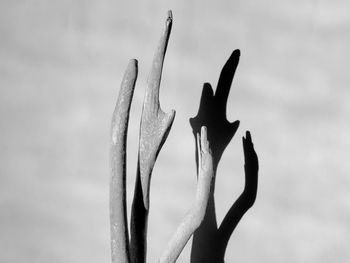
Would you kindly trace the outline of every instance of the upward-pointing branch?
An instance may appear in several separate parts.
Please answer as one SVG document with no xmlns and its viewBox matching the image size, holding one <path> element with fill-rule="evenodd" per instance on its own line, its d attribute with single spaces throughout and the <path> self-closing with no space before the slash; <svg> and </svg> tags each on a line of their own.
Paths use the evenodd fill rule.
<svg viewBox="0 0 350 263">
<path fill-rule="evenodd" d="M 138 164 L 134 195 L 131 218 L 131 259 L 133 263 L 143 263 L 146 259 L 147 235 L 147 224 L 149 209 L 149 191 L 152 171 L 159 152 L 166 139 L 172 125 L 175 115 L 175 111 L 171 109 L 170 113 L 164 113 L 160 107 L 159 98 L 159 91 L 163 64 L 172 25 L 172 12 L 168 11 L 165 28 L 160 40 L 159 45 L 155 54 L 149 77 L 144 99 L 140 128 Z"/>
<path fill-rule="evenodd" d="M 132 99 L 137 75 L 137 60 L 131 60 L 124 75 L 112 119 L 111 132 L 110 157 L 111 174 L 110 183 L 110 219 L 112 263 L 130 263 L 129 252 L 129 238 L 127 225 L 126 200 L 126 145 L 129 114 Z"/>
<path fill-rule="evenodd" d="M 163 63 L 170 34 L 172 25 L 172 15 L 171 11 L 168 11 L 168 15 L 164 32 L 160 40 L 159 45 L 154 57 L 148 81 L 148 83 L 145 95 L 141 120 L 139 154 L 139 160 L 144 204 L 146 209 L 148 209 L 149 203 L 149 189 L 150 183 L 149 183 L 152 170 L 158 154 L 162 146 L 166 139 L 169 132 L 175 116 L 175 111 L 171 109 L 170 113 L 164 113 L 160 107 L 159 98 L 159 93 Z"/>
<path fill-rule="evenodd" d="M 209 198 L 211 185 L 213 180 L 214 173 L 212 153 L 210 147 L 210 143 L 207 137 L 207 131 L 206 127 L 201 127 L 201 135 L 197 134 L 198 162 L 198 178 L 196 195 L 194 203 L 189 211 L 177 229 L 160 259 L 158 263 L 174 263 L 177 259 L 188 241 L 194 232 L 201 224 L 205 215 Z"/>
</svg>

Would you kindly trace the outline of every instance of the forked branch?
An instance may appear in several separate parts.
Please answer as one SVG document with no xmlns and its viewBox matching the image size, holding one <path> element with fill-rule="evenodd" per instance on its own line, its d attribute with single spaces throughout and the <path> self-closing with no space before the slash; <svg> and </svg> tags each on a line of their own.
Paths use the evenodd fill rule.
<svg viewBox="0 0 350 263">
<path fill-rule="evenodd" d="M 225 249 L 232 232 L 243 215 L 253 204 L 255 200 L 257 187 L 258 162 L 249 131 L 243 141 L 245 160 L 246 186 L 238 201 L 233 205 L 218 229 L 216 221 L 214 199 L 215 173 L 222 154 L 238 128 L 239 122 L 229 123 L 226 118 L 226 109 L 227 99 L 235 70 L 238 64 L 240 52 L 236 50 L 232 54 L 222 70 L 215 95 L 209 83 L 204 85 L 199 113 L 190 122 L 196 137 L 197 189 L 194 203 L 175 232 L 159 261 L 161 263 L 174 263 L 177 259 L 193 233 L 199 228 L 194 237 L 191 259 L 192 262 L 223 262 Z M 147 237 L 147 229 L 149 209 L 149 194 L 152 171 L 159 153 L 170 131 L 175 115 L 174 109 L 167 114 L 160 108 L 159 97 L 160 84 L 164 60 L 172 25 L 172 14 L 169 10 L 164 30 L 155 53 L 145 93 L 140 126 L 137 170 L 130 226 L 131 236 L 130 241 L 127 224 L 126 201 L 126 143 L 130 108 L 133 96 L 138 69 L 136 60 L 130 60 L 122 82 L 112 120 L 110 150 L 111 173 L 110 184 L 110 220 L 112 263 L 146 263 Z"/>
<path fill-rule="evenodd" d="M 159 98 L 159 93 L 163 64 L 172 25 L 172 14 L 169 10 L 166 22 L 165 29 L 162 35 L 156 52 L 153 61 L 145 94 L 141 120 L 140 129 L 138 163 L 134 195 L 131 218 L 131 259 L 133 263 L 142 263 L 146 261 L 147 237 L 147 225 L 149 209 L 149 193 L 152 170 L 158 155 L 167 137 L 173 122 L 175 115 L 175 111 L 171 109 L 170 113 L 164 113 L 160 107 Z"/>
</svg>

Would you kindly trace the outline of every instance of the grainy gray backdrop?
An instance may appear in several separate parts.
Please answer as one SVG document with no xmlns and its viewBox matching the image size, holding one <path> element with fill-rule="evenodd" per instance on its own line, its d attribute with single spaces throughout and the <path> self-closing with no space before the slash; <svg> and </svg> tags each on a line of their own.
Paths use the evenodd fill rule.
<svg viewBox="0 0 350 263">
<path fill-rule="evenodd" d="M 233 49 L 240 48 L 242 55 L 228 102 L 228 117 L 230 121 L 241 120 L 241 125 L 235 137 L 224 153 L 218 172 L 216 196 L 219 222 L 243 188 L 243 157 L 241 138 L 247 128 L 251 130 L 260 162 L 260 180 L 256 205 L 245 216 L 231 238 L 226 255 L 227 262 L 318 262 L 345 262 L 349 261 L 350 195 L 349 83 L 350 53 L 350 2 L 343 0 L 327 1 L 273 0 L 249 1 L 182 1 L 40 0 L 1 0 L 0 8 L 0 262 L 9 263 L 27 262 L 44 263 L 110 262 L 108 203 L 108 141 L 110 120 L 123 72 L 130 57 L 139 59 L 139 75 L 132 108 L 128 141 L 128 198 L 130 206 L 135 176 L 138 130 L 145 84 L 152 57 L 160 35 L 168 9 L 173 9 L 174 23 L 165 63 L 161 92 L 161 103 L 164 110 L 177 109 L 177 115 L 173 127 L 155 166 L 151 188 L 151 210 L 149 222 L 149 262 L 155 262 L 194 198 L 195 182 L 194 143 L 188 119 L 197 113 L 203 81 L 210 82 L 215 86 L 222 66 Z M 189 244 L 177 262 L 189 262 Z"/>
</svg>

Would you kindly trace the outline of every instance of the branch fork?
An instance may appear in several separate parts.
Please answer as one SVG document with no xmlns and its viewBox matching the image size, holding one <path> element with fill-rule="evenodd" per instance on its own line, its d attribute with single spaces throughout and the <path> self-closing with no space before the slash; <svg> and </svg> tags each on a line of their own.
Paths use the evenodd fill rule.
<svg viewBox="0 0 350 263">
<path fill-rule="evenodd" d="M 146 262 L 147 241 L 147 228 L 149 208 L 149 194 L 152 171 L 158 155 L 170 131 L 176 113 L 172 109 L 168 114 L 162 111 L 159 101 L 159 93 L 163 64 L 172 25 L 172 12 L 168 11 L 165 27 L 154 57 L 145 94 L 140 126 L 137 172 L 132 208 L 130 230 L 130 239 L 127 225 L 126 200 L 126 171 L 127 133 L 130 108 L 133 96 L 138 71 L 137 60 L 131 59 L 124 75 L 112 119 L 110 142 L 110 163 L 111 168 L 110 189 L 110 219 L 112 263 L 141 263 Z M 193 206 L 183 220 L 159 262 L 175 262 L 188 240 L 201 223 L 204 217 L 208 201 L 213 174 L 213 160 L 207 135 L 207 130 L 203 127 L 197 137 L 199 163 L 198 167 L 199 173 L 196 197 Z"/>
</svg>

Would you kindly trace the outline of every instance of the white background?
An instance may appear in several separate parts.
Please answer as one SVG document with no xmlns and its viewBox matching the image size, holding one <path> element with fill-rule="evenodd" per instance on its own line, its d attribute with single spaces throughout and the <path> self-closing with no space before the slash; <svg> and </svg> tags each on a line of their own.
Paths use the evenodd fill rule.
<svg viewBox="0 0 350 263">
<path fill-rule="evenodd" d="M 239 130 L 226 150 L 219 166 L 216 189 L 217 214 L 219 223 L 242 189 L 244 182 L 241 138 L 247 128 L 251 131 L 260 162 L 259 186 L 256 204 L 244 217 L 231 238 L 226 255 L 226 262 L 318 262 L 345 262 L 349 261 L 350 194 L 349 85 L 350 51 L 350 3 L 344 0 L 324 1 L 279 0 L 243 1 L 179 1 L 43 0 L 1 0 L 0 8 L 0 262 L 8 263 L 29 262 L 71 263 L 110 262 L 108 203 L 108 141 L 110 121 L 123 73 L 130 58 L 139 59 L 139 75 L 131 112 L 128 142 L 128 202 L 130 207 L 135 176 L 138 130 L 145 85 L 152 58 L 169 8 L 173 10 L 174 22 L 165 63 L 161 92 L 161 105 L 164 110 L 176 109 L 177 113 L 173 127 L 155 166 L 151 188 L 151 210 L 149 222 L 148 262 L 156 262 L 194 198 L 196 181 L 194 155 L 194 141 L 188 119 L 196 115 L 203 82 L 210 82 L 215 87 L 223 64 L 235 48 L 241 49 L 241 58 L 228 101 L 228 120 L 241 120 Z M 178 261 L 189 262 L 190 242 Z"/>
</svg>

